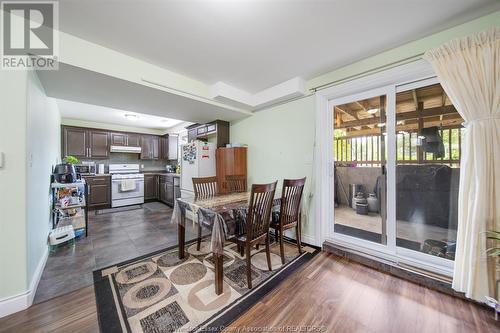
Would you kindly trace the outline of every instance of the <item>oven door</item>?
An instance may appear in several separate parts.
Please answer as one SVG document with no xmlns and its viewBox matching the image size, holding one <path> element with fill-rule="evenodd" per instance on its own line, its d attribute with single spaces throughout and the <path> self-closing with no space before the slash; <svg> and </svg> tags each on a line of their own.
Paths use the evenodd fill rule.
<svg viewBox="0 0 500 333">
<path fill-rule="evenodd" d="M 112 195 L 113 207 L 115 201 L 125 200 L 132 199 L 136 198 L 141 200 L 133 203 L 136 203 L 144 200 L 144 179 L 133 179 L 135 186 L 130 186 L 126 183 L 131 179 L 112 179 Z"/>
</svg>

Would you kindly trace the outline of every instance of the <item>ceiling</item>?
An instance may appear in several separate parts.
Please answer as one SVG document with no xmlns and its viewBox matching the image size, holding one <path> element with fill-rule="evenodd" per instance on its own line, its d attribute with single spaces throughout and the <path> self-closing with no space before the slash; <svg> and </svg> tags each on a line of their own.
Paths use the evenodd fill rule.
<svg viewBox="0 0 500 333">
<path fill-rule="evenodd" d="M 500 8 L 500 0 L 348 0 L 276 0 L 272 1 L 256 0 L 184 0 L 180 1 L 152 0 L 137 1 L 133 0 L 66 0 L 60 2 L 60 30 L 173 71 L 197 79 L 210 85 L 220 81 L 253 94 L 295 77 L 310 78 L 411 41 L 470 20 Z"/>
<path fill-rule="evenodd" d="M 138 113 L 117 109 L 95 105 L 59 99 L 56 99 L 61 115 L 64 118 L 76 119 L 90 121 L 143 128 L 164 129 L 168 129 L 180 125 L 184 121 L 162 117 Z M 186 123 L 187 127 L 190 123 Z"/>
<path fill-rule="evenodd" d="M 71 114 L 83 112 L 78 119 L 93 121 L 99 121 L 96 117 L 103 119 L 108 119 L 112 117 L 113 121 L 105 121 L 119 124 L 123 120 L 123 116 L 120 112 L 115 118 L 111 116 L 117 110 L 126 111 L 165 118 L 177 119 L 183 121 L 197 123 L 204 123 L 219 119 L 230 121 L 246 118 L 250 113 L 244 113 L 200 101 L 143 85 L 120 79 L 59 62 L 59 70 L 55 71 L 39 70 L 37 74 L 44 87 L 47 96 L 62 100 L 78 102 L 70 106 L 78 108 Z M 96 107 L 98 112 L 92 111 L 92 107 L 82 107 L 79 103 L 89 104 Z M 163 128 L 158 123 L 150 128 Z M 98 116 L 99 111 L 105 113 Z M 64 107 L 70 104 L 63 104 Z"/>
</svg>

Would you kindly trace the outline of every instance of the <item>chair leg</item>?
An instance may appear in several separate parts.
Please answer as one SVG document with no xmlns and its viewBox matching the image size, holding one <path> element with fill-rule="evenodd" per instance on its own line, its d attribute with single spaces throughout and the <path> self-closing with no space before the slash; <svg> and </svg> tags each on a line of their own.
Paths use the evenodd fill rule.
<svg viewBox="0 0 500 333">
<path fill-rule="evenodd" d="M 202 230 L 201 225 L 198 224 L 198 230 L 197 247 L 197 251 L 200 251 L 201 247 L 201 242 Z"/>
<path fill-rule="evenodd" d="M 269 271 L 272 271 L 271 259 L 270 254 L 270 246 L 269 233 L 266 238 L 265 244 L 266 248 L 266 254 L 268 267 Z"/>
<path fill-rule="evenodd" d="M 280 229 L 280 237 L 279 241 L 280 245 L 280 251 L 282 264 L 285 264 L 284 248 L 283 235 L 283 231 L 284 230 Z"/>
<path fill-rule="evenodd" d="M 246 246 L 246 256 L 247 274 L 247 284 L 249 289 L 253 288 L 252 287 L 251 268 L 251 258 L 250 254 L 251 252 L 251 248 L 248 243 Z"/>
<path fill-rule="evenodd" d="M 297 244 L 299 252 L 299 254 L 302 254 L 303 252 L 301 245 L 301 224 L 300 217 L 296 227 L 296 236 Z"/>
</svg>

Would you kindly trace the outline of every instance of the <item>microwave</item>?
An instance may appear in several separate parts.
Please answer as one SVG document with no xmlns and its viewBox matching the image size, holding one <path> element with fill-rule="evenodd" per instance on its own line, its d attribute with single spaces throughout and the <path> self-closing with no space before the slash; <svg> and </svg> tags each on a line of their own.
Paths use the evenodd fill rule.
<svg viewBox="0 0 500 333">
<path fill-rule="evenodd" d="M 81 164 L 75 165 L 76 173 L 82 175 L 95 175 L 96 173 L 96 165 L 94 162 L 90 162 L 86 163 L 85 162 Z"/>
</svg>

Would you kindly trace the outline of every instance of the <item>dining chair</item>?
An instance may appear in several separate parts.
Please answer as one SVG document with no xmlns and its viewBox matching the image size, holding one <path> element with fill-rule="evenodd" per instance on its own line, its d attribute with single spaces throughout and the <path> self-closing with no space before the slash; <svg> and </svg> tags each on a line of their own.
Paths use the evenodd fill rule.
<svg viewBox="0 0 500 333">
<path fill-rule="evenodd" d="M 269 225 L 272 206 L 277 183 L 277 181 L 269 184 L 253 184 L 251 190 L 249 205 L 245 223 L 245 233 L 227 240 L 237 244 L 239 248 L 245 247 L 247 282 L 248 288 L 252 289 L 251 266 L 251 250 L 253 246 L 264 241 L 268 267 L 270 271 L 272 270 L 270 254 Z"/>
<path fill-rule="evenodd" d="M 285 230 L 295 228 L 296 230 L 296 236 L 298 249 L 300 254 L 302 253 L 301 242 L 301 201 L 306 178 L 305 178 L 292 180 L 293 179 L 286 179 L 283 181 L 283 185 L 281 197 L 280 209 L 278 214 L 273 213 L 270 228 L 274 230 L 275 240 L 279 241 L 281 258 L 282 264 L 285 264 L 283 236 Z"/>
<path fill-rule="evenodd" d="M 227 188 L 229 193 L 240 192 L 245 192 L 247 189 L 247 177 L 244 175 L 227 175 L 225 178 L 226 184 L 226 188 Z"/>
<path fill-rule="evenodd" d="M 218 194 L 217 177 L 193 177 L 192 179 L 195 197 L 195 199 L 201 199 L 210 197 Z M 201 241 L 202 229 L 201 224 L 198 220 L 198 228 L 197 247 L 197 251 L 200 251 L 201 247 Z"/>
</svg>

